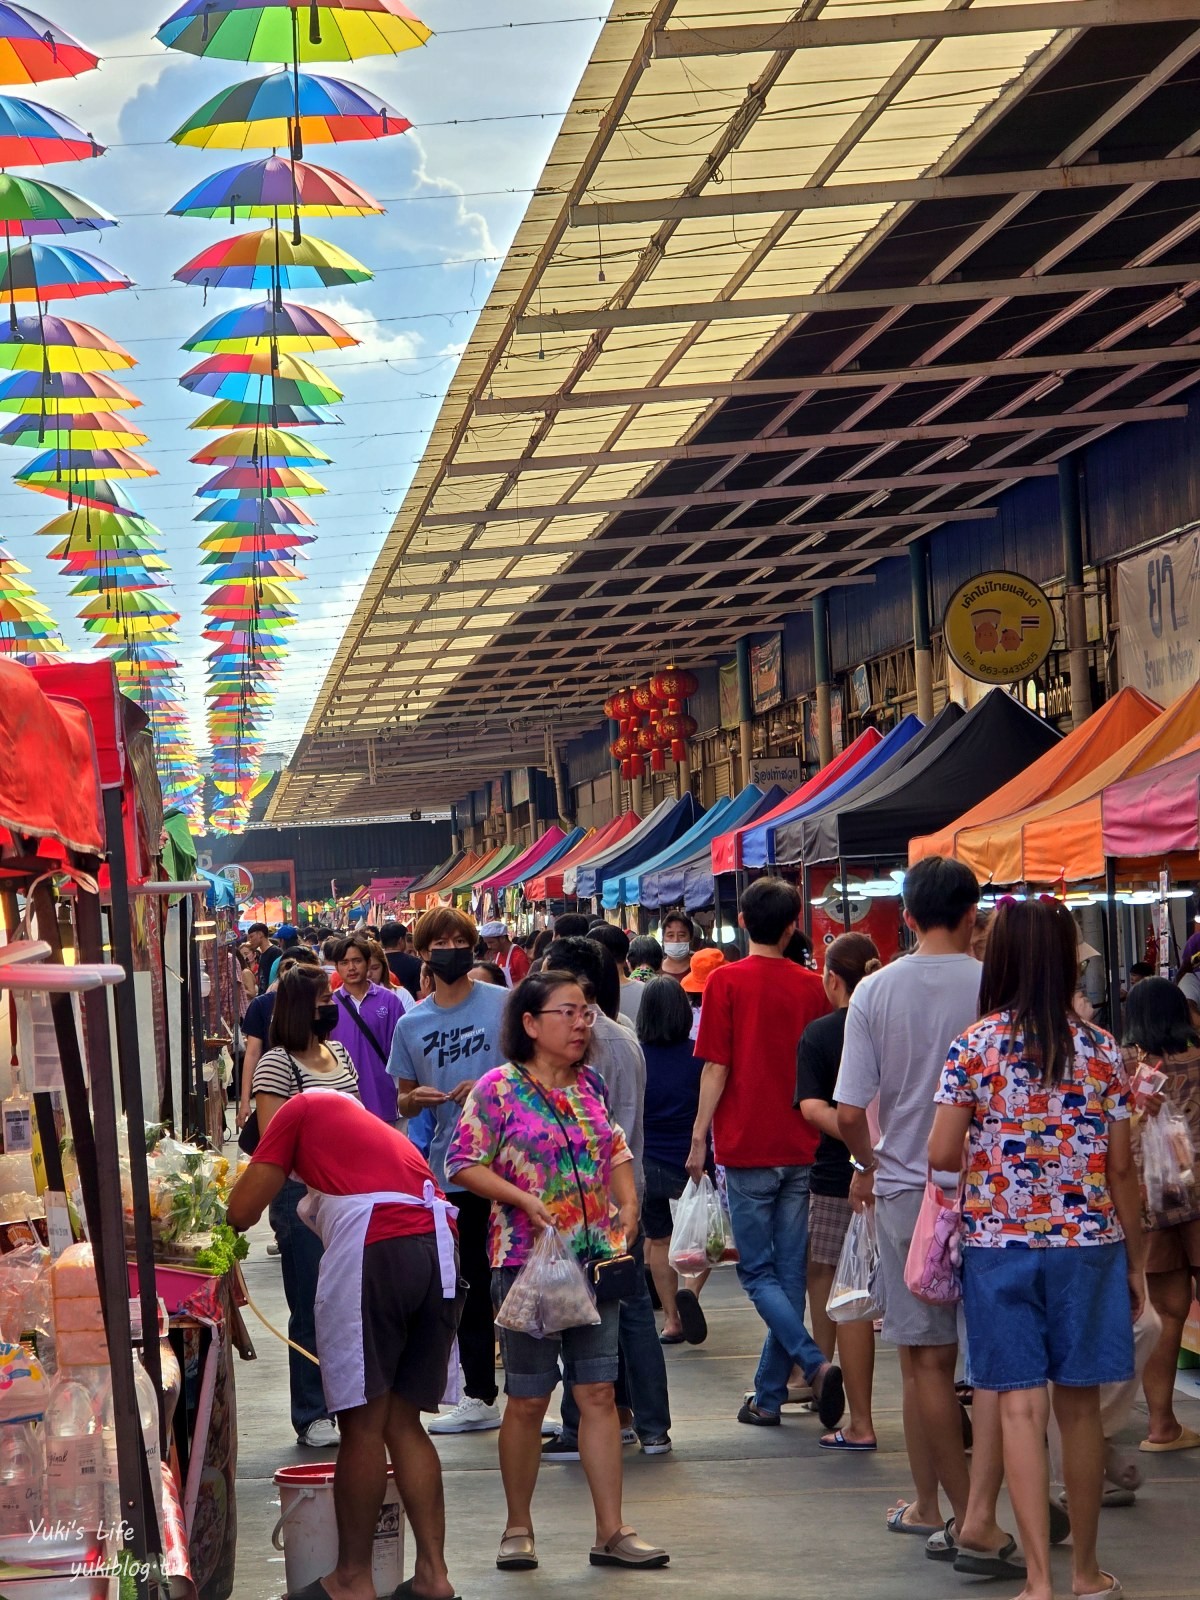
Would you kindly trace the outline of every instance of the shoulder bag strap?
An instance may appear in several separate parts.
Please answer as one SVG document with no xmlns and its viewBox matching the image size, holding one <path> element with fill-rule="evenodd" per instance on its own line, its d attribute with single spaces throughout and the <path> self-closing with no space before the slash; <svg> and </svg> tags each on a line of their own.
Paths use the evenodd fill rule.
<svg viewBox="0 0 1200 1600">
<path fill-rule="evenodd" d="M 586 1249 L 590 1257 L 593 1249 L 589 1224 L 587 1219 L 586 1200 L 576 1160 L 567 1129 L 553 1102 L 540 1083 L 521 1066 L 517 1066 L 517 1070 L 547 1107 L 558 1126 L 562 1136 L 571 1165 L 581 1203 L 581 1215 Z"/>
<path fill-rule="evenodd" d="M 304 1093 L 304 1085 L 300 1067 L 290 1053 L 285 1051 L 294 1079 L 297 1093 Z"/>
<path fill-rule="evenodd" d="M 380 1062 L 386 1067 L 388 1060 L 388 1056 L 373 1031 L 362 1016 L 356 1004 L 349 997 L 343 998 L 344 991 L 339 990 L 338 994 L 344 1011 L 351 1015 L 357 1026 L 368 1040 L 373 1048 Z"/>
</svg>

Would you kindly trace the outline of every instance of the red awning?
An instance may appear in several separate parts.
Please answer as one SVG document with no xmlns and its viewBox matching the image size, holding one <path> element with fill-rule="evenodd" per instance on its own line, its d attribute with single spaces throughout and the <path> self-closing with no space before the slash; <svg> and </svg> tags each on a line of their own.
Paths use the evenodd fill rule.
<svg viewBox="0 0 1200 1600">
<path fill-rule="evenodd" d="M 104 852 L 104 832 L 97 753 L 89 717 L 82 705 L 43 693 L 30 669 L 0 659 L 0 824 L 10 845 L 15 834 L 39 839 L 38 854 L 62 861 L 67 849 L 96 856 Z"/>
</svg>

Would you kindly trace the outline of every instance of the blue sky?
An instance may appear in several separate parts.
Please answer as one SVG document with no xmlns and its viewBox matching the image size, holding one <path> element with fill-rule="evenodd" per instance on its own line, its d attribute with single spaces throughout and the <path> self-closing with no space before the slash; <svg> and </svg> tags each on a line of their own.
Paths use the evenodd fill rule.
<svg viewBox="0 0 1200 1600">
<path fill-rule="evenodd" d="M 500 8 L 483 0 L 434 0 L 411 6 L 438 34 L 425 49 L 334 70 L 380 95 L 413 120 L 414 132 L 382 142 L 309 147 L 305 158 L 343 172 L 388 206 L 384 218 L 305 224 L 377 272 L 375 281 L 349 290 L 299 292 L 292 297 L 353 321 L 364 347 L 315 358 L 346 393 L 341 426 L 314 435 L 335 461 L 317 473 L 330 492 L 310 505 L 320 523 L 300 591 L 300 618 L 269 743 L 290 746 L 303 729 L 312 699 L 419 458 L 454 366 L 520 220 L 601 25 L 604 0 L 516 0 Z M 67 113 L 109 148 L 101 160 L 48 166 L 42 175 L 100 204 L 120 219 L 121 227 L 77 242 L 135 279 L 135 290 L 51 308 L 104 329 L 140 359 L 138 367 L 116 375 L 144 401 L 135 419 L 151 441 L 141 450 L 161 476 L 130 486 L 144 511 L 161 528 L 172 570 L 188 701 L 198 748 L 205 748 L 200 574 L 193 493 L 208 473 L 187 459 L 212 435 L 187 429 L 204 404 L 178 387 L 177 379 L 195 359 L 179 347 L 219 309 L 261 296 L 229 292 L 210 294 L 172 282 L 172 272 L 210 242 L 257 227 L 166 217 L 167 209 L 203 176 L 264 153 L 186 151 L 168 142 L 176 127 L 221 87 L 266 70 L 163 51 L 152 35 L 173 7 L 157 0 L 35 0 L 38 10 L 106 59 L 100 71 L 72 82 L 9 90 Z M 50 606 L 71 649 L 91 650 L 67 588 L 34 531 L 63 509 L 60 502 L 19 489 L 8 480 L 30 455 L 10 450 L 0 486 L 0 538 L 29 567 L 40 598 Z"/>
</svg>

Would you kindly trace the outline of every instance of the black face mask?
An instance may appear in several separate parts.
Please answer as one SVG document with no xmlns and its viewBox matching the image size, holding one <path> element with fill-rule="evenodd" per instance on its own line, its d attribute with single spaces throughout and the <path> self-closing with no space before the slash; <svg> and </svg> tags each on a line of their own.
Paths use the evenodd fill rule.
<svg viewBox="0 0 1200 1600">
<path fill-rule="evenodd" d="M 325 1041 L 337 1026 L 339 1015 L 339 1009 L 335 1001 L 317 1006 L 316 1010 L 313 1031 L 318 1040 Z"/>
<path fill-rule="evenodd" d="M 427 956 L 427 962 L 435 976 L 448 984 L 453 984 L 465 976 L 474 964 L 474 953 L 468 948 L 452 947 L 431 950 Z"/>
</svg>

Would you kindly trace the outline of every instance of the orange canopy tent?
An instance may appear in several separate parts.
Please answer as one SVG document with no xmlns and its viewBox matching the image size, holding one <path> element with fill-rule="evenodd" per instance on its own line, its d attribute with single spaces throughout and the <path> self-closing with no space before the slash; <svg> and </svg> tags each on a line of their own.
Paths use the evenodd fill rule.
<svg viewBox="0 0 1200 1600">
<path fill-rule="evenodd" d="M 1200 732 L 1200 684 L 1196 685 L 1079 781 L 1055 796 L 1015 814 L 958 835 L 954 853 L 970 865 L 981 880 L 998 884 L 1080 882 L 1103 877 L 1105 870 L 1100 799 L 1105 788 L 1120 779 L 1140 773 L 1177 754 L 1181 746 Z"/>
<path fill-rule="evenodd" d="M 439 880 L 426 886 L 423 891 L 412 893 L 410 897 L 412 907 L 417 910 L 423 910 L 437 904 L 439 894 L 451 885 L 462 873 L 470 871 L 485 858 L 472 850 L 456 860 L 450 870 Z"/>
<path fill-rule="evenodd" d="M 488 850 L 476 857 L 473 863 L 464 860 L 457 870 L 440 883 L 432 886 L 424 892 L 424 900 L 426 910 L 441 904 L 450 904 L 448 897 L 457 889 L 474 881 L 479 874 L 486 871 L 493 861 L 499 862 L 507 847 L 502 845 Z"/>
<path fill-rule="evenodd" d="M 991 825 L 1001 824 L 1038 803 L 1059 795 L 1076 784 L 1161 715 L 1161 707 L 1134 688 L 1123 688 L 1082 724 L 1015 777 L 941 831 L 911 839 L 909 849 L 909 865 L 931 855 L 959 856 L 978 872 L 980 868 L 972 852 L 979 849 L 979 832 L 991 838 Z"/>
</svg>

